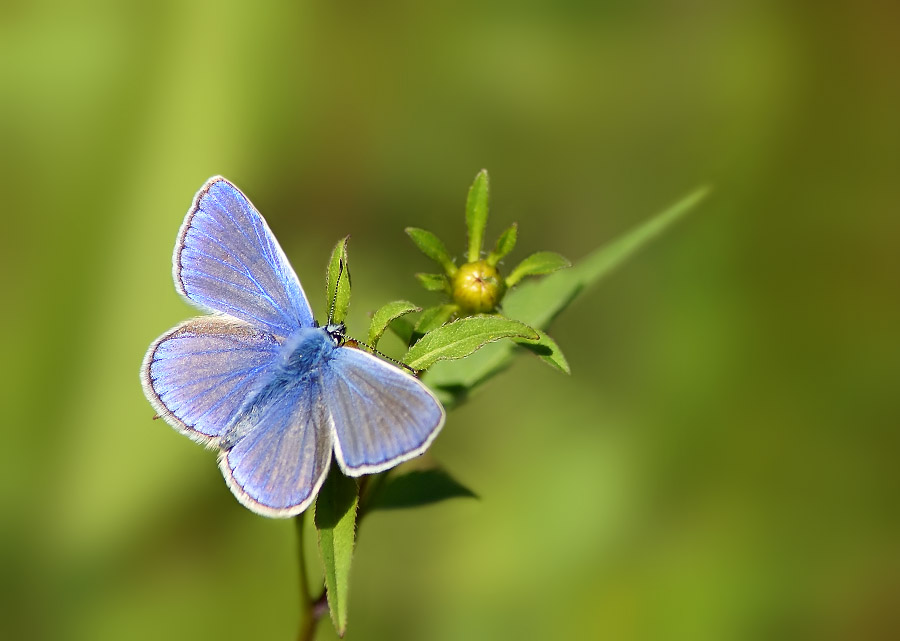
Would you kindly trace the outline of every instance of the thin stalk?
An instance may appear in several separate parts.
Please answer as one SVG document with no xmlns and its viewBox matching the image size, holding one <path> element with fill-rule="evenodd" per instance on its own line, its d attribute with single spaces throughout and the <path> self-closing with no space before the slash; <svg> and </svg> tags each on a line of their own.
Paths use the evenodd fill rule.
<svg viewBox="0 0 900 641">
<path fill-rule="evenodd" d="M 319 599 L 314 599 L 309 589 L 307 564 L 304 543 L 304 524 L 306 511 L 295 517 L 298 545 L 298 561 L 300 592 L 300 619 L 298 637 L 298 641 L 312 641 L 315 637 L 316 626 L 321 614 L 316 606 Z"/>
</svg>

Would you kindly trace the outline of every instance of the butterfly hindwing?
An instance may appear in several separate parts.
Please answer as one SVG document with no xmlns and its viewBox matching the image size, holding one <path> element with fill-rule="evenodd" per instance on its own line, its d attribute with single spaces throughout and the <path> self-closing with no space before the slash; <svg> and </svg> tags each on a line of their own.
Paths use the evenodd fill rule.
<svg viewBox="0 0 900 641">
<path fill-rule="evenodd" d="M 311 309 L 296 275 L 266 222 L 240 190 L 224 178 L 214 177 L 209 180 L 197 194 L 180 230 L 173 257 L 173 273 L 177 290 L 196 305 L 242 319 L 277 336 L 285 337 L 299 327 L 308 327 L 314 325 Z"/>
<path fill-rule="evenodd" d="M 230 488 L 241 503 L 256 513 L 272 517 L 288 517 L 301 513 L 313 501 L 328 471 L 333 449 L 333 433 L 330 416 L 323 402 L 321 388 L 317 380 L 306 380 L 287 384 L 282 383 L 260 396 L 263 400 L 244 407 L 241 416 L 222 440 L 228 444 L 220 456 L 220 467 Z M 240 433 L 240 437 L 231 445 L 230 432 Z"/>
<path fill-rule="evenodd" d="M 397 367 L 359 349 L 343 347 L 336 350 L 323 377 L 323 394 L 334 421 L 336 456 L 346 474 L 353 476 L 378 472 L 389 468 L 424 452 L 441 429 L 445 416 L 443 408 L 428 388 L 416 378 Z"/>
<path fill-rule="evenodd" d="M 157 339 L 148 350 L 141 368 L 141 378 L 145 393 L 161 417 L 181 432 L 204 444 L 215 444 L 257 380 L 271 370 L 281 345 L 272 335 L 257 329 L 240 320 L 223 316 L 206 316 L 183 322 Z"/>
</svg>

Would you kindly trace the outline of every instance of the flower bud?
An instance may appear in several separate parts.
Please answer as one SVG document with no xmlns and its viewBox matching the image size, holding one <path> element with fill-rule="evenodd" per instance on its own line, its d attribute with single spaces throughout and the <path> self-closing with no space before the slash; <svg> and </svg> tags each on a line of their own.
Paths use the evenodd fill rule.
<svg viewBox="0 0 900 641">
<path fill-rule="evenodd" d="M 451 287 L 453 300 L 466 313 L 484 313 L 493 311 L 499 303 L 504 293 L 505 287 L 502 277 L 496 268 L 490 265 L 484 260 L 468 263 L 459 267 L 452 279 Z"/>
</svg>

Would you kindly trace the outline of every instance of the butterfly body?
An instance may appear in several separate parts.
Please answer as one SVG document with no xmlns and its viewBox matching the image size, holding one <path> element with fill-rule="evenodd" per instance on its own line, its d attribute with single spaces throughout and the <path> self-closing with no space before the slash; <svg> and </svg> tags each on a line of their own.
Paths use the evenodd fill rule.
<svg viewBox="0 0 900 641">
<path fill-rule="evenodd" d="M 312 328 L 302 328 L 293 333 L 284 343 L 279 354 L 276 376 L 285 381 L 302 381 L 320 377 L 322 370 L 328 367 L 337 350 L 340 349 L 338 339 L 321 326 Z"/>
<path fill-rule="evenodd" d="M 416 377 L 366 352 L 346 346 L 343 324 L 316 325 L 300 283 L 263 218 L 237 188 L 222 177 L 214 177 L 199 191 L 178 235 L 172 264 L 176 287 L 190 302 L 215 314 L 186 321 L 161 336 L 149 347 L 140 374 L 146 396 L 164 419 L 184 435 L 220 450 L 219 466 L 229 487 L 244 506 L 267 517 L 295 516 L 311 504 L 329 469 L 333 456 L 345 475 L 356 476 L 382 471 L 422 453 L 439 433 L 446 414 L 434 395 Z"/>
<path fill-rule="evenodd" d="M 300 388 L 308 387 L 315 389 L 320 388 L 323 371 L 329 367 L 335 351 L 340 346 L 340 333 L 333 334 L 323 327 L 299 328 L 282 344 L 270 368 L 249 391 L 243 403 L 232 418 L 218 445 L 221 450 L 231 449 L 254 426 L 260 423 L 260 413 L 272 403 L 273 398 L 283 394 L 290 395 L 299 393 Z"/>
</svg>

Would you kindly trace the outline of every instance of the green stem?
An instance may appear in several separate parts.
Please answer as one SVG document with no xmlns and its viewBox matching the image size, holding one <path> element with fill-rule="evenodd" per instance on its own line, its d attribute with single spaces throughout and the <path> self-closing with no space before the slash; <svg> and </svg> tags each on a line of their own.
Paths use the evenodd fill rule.
<svg viewBox="0 0 900 641">
<path fill-rule="evenodd" d="M 300 593 L 300 619 L 298 637 L 298 641 L 314 641 L 317 622 L 321 615 L 316 607 L 318 599 L 313 599 L 308 583 L 308 574 L 304 544 L 304 524 L 306 511 L 295 517 L 298 545 L 298 558 Z"/>
</svg>

